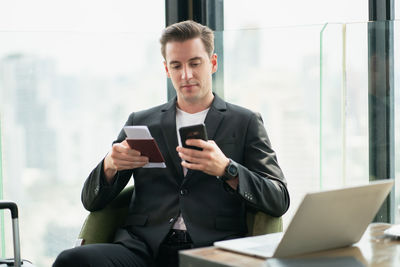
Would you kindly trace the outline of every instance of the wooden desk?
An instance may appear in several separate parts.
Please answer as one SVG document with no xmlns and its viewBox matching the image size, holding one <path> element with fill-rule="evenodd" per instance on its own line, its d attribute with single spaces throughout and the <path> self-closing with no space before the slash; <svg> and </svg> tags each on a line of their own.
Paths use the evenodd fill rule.
<svg viewBox="0 0 400 267">
<path fill-rule="evenodd" d="M 384 237 L 383 231 L 391 225 L 379 223 L 371 224 L 368 228 L 360 241 L 354 245 L 350 247 L 329 250 L 315 253 L 306 254 L 299 256 L 295 258 L 333 257 L 346 256 L 352 256 L 356 258 L 366 266 L 383 267 L 391 267 L 400 266 L 400 241 Z M 213 247 L 206 247 L 197 249 L 187 250 L 180 252 L 180 267 L 215 267 L 238 266 L 260 267 L 264 266 L 265 259 L 249 256 L 227 251 Z"/>
</svg>

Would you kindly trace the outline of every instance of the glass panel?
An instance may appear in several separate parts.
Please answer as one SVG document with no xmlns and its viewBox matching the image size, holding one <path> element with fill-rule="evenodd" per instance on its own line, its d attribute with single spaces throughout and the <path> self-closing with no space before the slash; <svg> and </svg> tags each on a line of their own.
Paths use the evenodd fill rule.
<svg viewBox="0 0 400 267">
<path fill-rule="evenodd" d="M 342 129 L 342 137 L 344 140 L 342 150 L 342 168 L 344 168 L 343 175 L 343 185 L 367 183 L 369 179 L 369 156 L 368 111 L 368 28 L 367 23 L 356 23 L 342 26 L 342 36 L 344 36 L 344 41 L 342 51 L 345 57 L 343 68 L 343 84 L 342 113 L 342 123 L 344 126 Z"/>
<path fill-rule="evenodd" d="M 2 153 L 3 149 L 2 148 L 2 126 L 1 113 L 1 109 L 0 112 L 0 200 L 4 200 L 3 193 L 3 172 L 2 163 L 3 165 Z M 5 238 L 4 233 L 5 235 L 4 220 L 4 210 L 0 210 L 0 242 L 1 244 L 0 257 L 3 258 L 5 257 Z"/>
<path fill-rule="evenodd" d="M 395 21 L 394 24 L 394 77 L 394 84 L 395 90 L 394 94 L 395 100 L 395 107 L 394 111 L 395 123 L 394 127 L 395 131 L 395 176 L 396 180 L 395 187 L 395 223 L 398 224 L 400 223 L 400 183 L 398 182 L 400 178 L 400 48 L 400 21 Z M 398 8 L 400 8 L 400 4 L 396 0 Z"/>
<path fill-rule="evenodd" d="M 322 133 L 321 152 L 321 170 L 322 188 L 329 188 L 352 184 L 366 183 L 369 179 L 368 138 L 368 40 L 367 23 L 353 24 L 328 24 L 321 36 L 321 108 L 321 129 Z"/>
<path fill-rule="evenodd" d="M 343 106 L 344 95 L 345 91 L 342 82 L 344 77 L 343 72 L 343 58 L 342 47 L 343 43 L 342 24 L 327 24 L 321 32 L 321 41 L 320 84 L 320 128 L 320 185 L 321 189 L 337 185 L 343 183 L 343 163 L 342 158 L 344 154 L 343 147 L 345 140 L 343 134 L 345 130 L 343 120 L 344 113 Z"/>
<path fill-rule="evenodd" d="M 36 266 L 50 266 L 59 252 L 73 246 L 87 213 L 80 202 L 80 192 L 84 182 L 89 173 L 105 155 L 131 112 L 163 103 L 166 99 L 166 80 L 158 41 L 160 32 L 107 33 L 0 32 L 0 101 L 3 144 L 5 198 L 12 199 L 18 203 L 20 210 L 20 229 L 23 257 L 32 260 Z M 12 256 L 11 238 L 6 241 L 8 256 Z M 12 232 L 10 227 L 6 232 Z"/>
<path fill-rule="evenodd" d="M 261 113 L 262 117 L 273 147 L 277 154 L 280 165 L 286 177 L 291 197 L 291 206 L 288 212 L 284 217 L 284 223 L 287 224 L 300 201 L 306 192 L 320 189 L 319 170 L 319 136 L 320 110 L 319 99 L 320 95 L 319 88 L 320 82 L 319 78 L 320 60 L 319 50 L 320 42 L 320 32 L 324 25 L 301 27 L 285 27 L 255 30 L 224 31 L 224 42 L 225 98 L 231 102 Z"/>
</svg>

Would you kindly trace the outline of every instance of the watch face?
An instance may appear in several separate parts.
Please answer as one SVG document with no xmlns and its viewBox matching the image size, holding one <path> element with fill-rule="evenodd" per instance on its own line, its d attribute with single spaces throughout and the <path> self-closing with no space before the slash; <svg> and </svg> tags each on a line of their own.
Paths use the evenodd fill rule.
<svg viewBox="0 0 400 267">
<path fill-rule="evenodd" d="M 235 176 L 237 175 L 237 167 L 235 165 L 231 164 L 228 169 L 228 171 L 230 175 Z"/>
<path fill-rule="evenodd" d="M 223 179 L 224 181 L 234 179 L 238 176 L 238 168 L 235 162 L 234 162 L 230 159 L 229 165 L 226 167 L 224 177 L 223 175 Z"/>
</svg>

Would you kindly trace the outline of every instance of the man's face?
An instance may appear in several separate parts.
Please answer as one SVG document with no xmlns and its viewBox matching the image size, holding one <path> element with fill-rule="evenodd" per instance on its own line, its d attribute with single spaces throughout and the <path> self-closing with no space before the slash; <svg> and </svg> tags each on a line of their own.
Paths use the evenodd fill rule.
<svg viewBox="0 0 400 267">
<path fill-rule="evenodd" d="M 181 42 L 170 42 L 166 44 L 165 54 L 166 60 L 164 63 L 167 75 L 172 81 L 174 87 L 177 93 L 178 100 L 178 104 L 183 103 L 189 104 L 192 103 L 200 103 L 208 98 L 212 92 L 212 75 L 217 69 L 217 55 L 215 54 L 210 58 L 207 53 L 203 44 L 200 38 L 196 38 Z"/>
</svg>

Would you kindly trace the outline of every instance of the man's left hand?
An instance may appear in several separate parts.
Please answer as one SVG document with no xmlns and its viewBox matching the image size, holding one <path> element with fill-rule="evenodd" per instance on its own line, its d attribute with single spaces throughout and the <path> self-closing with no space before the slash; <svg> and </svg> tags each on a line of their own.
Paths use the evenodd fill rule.
<svg viewBox="0 0 400 267">
<path fill-rule="evenodd" d="M 182 166 L 188 169 L 199 170 L 211 175 L 217 176 L 221 176 L 225 174 L 225 169 L 229 163 L 229 160 L 223 153 L 214 141 L 210 140 L 206 141 L 199 139 L 188 139 L 186 142 L 187 145 L 194 146 L 204 149 L 201 151 L 182 147 L 178 146 L 177 149 L 179 156 L 185 161 L 182 161 Z"/>
</svg>

